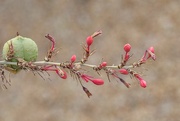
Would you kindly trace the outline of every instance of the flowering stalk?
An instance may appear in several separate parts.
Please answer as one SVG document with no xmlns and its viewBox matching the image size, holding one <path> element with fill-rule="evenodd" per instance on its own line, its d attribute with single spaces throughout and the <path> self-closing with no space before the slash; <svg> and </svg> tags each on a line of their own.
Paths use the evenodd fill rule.
<svg viewBox="0 0 180 121">
<path fill-rule="evenodd" d="M 83 90 L 87 95 L 88 97 L 92 96 L 91 92 L 84 86 L 83 85 L 84 82 L 91 82 L 96 85 L 103 85 L 105 81 L 99 78 L 95 78 L 92 76 L 88 76 L 90 75 L 85 73 L 88 71 L 85 71 L 84 67 L 89 67 L 100 75 L 100 71 L 102 71 L 106 73 L 109 81 L 111 81 L 111 78 L 115 78 L 121 82 L 128 88 L 130 87 L 130 83 L 126 82 L 125 80 L 121 78 L 121 75 L 128 75 L 132 77 L 132 76 L 139 80 L 140 86 L 144 88 L 148 86 L 145 80 L 141 77 L 139 73 L 135 71 L 135 68 L 138 68 L 148 60 L 151 59 L 156 60 L 154 48 L 152 47 L 148 48 L 140 60 L 131 64 L 126 63 L 129 61 L 130 57 L 131 45 L 127 43 L 128 44 L 125 44 L 123 50 L 124 48 L 125 53 L 122 57 L 121 63 L 114 65 L 110 65 L 105 61 L 104 61 L 99 64 L 88 64 L 87 62 L 89 58 L 95 51 L 96 50 L 91 50 L 91 46 L 94 42 L 94 38 L 102 34 L 102 31 L 97 31 L 92 34 L 92 35 L 87 37 L 86 39 L 86 43 L 82 46 L 84 51 L 83 56 L 81 60 L 76 60 L 76 56 L 75 54 L 71 56 L 70 61 L 62 62 L 52 62 L 51 60 L 52 56 L 55 52 L 55 40 L 51 35 L 47 34 L 45 37 L 49 40 L 51 41 L 51 46 L 44 60 L 45 61 L 26 61 L 22 59 L 24 58 L 17 58 L 17 62 L 13 62 L 9 59 L 5 59 L 1 61 L 0 62 L 0 76 L 2 81 L 2 85 L 5 85 L 6 88 L 6 83 L 10 85 L 10 81 L 5 77 L 4 70 L 9 70 L 13 69 L 8 67 L 15 66 L 16 66 L 21 70 L 28 70 L 34 72 L 32 73 L 37 73 L 42 77 L 43 72 L 55 72 L 60 78 L 65 79 L 68 77 L 67 72 L 69 72 L 70 76 L 71 76 L 78 80 L 81 85 Z M 14 56 L 14 52 L 13 43 L 9 44 L 9 50 L 7 56 L 7 58 L 13 58 Z"/>
</svg>

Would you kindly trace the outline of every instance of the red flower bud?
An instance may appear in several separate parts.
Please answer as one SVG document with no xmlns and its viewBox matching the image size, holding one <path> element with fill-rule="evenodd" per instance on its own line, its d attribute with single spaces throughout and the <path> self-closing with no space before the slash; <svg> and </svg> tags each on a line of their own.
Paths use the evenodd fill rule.
<svg viewBox="0 0 180 121">
<path fill-rule="evenodd" d="M 103 85 L 104 83 L 105 82 L 101 79 L 93 79 L 91 80 L 94 84 L 99 85 Z"/>
<path fill-rule="evenodd" d="M 94 79 L 93 77 L 83 74 L 82 73 L 81 77 L 84 81 L 89 82 L 87 81 L 92 81 L 93 83 L 97 85 L 101 85 L 105 83 L 104 82 L 102 79 Z"/>
<path fill-rule="evenodd" d="M 90 37 L 87 37 L 86 42 L 89 47 L 93 42 L 93 40 L 92 36 L 88 36 Z"/>
<path fill-rule="evenodd" d="M 127 44 L 124 45 L 124 49 L 127 54 L 130 50 L 131 48 L 131 45 L 127 43 Z"/>
<path fill-rule="evenodd" d="M 154 61 L 156 58 L 154 52 L 154 47 L 150 47 L 148 50 L 149 55 L 147 59 L 151 57 Z"/>
<path fill-rule="evenodd" d="M 147 86 L 146 81 L 141 78 L 139 74 L 135 74 L 134 76 L 140 81 L 140 86 L 144 88 Z"/>
<path fill-rule="evenodd" d="M 71 58 L 71 63 L 73 63 L 76 59 L 76 55 L 73 55 Z"/>
<path fill-rule="evenodd" d="M 67 75 L 65 71 L 61 70 L 56 70 L 56 72 L 59 76 L 60 77 L 63 79 L 66 79 L 67 77 Z"/>
<path fill-rule="evenodd" d="M 107 62 L 103 62 L 99 65 L 102 67 L 106 67 L 107 66 Z"/>
<path fill-rule="evenodd" d="M 148 50 L 152 52 L 153 54 L 154 52 L 154 47 L 150 47 Z"/>
<path fill-rule="evenodd" d="M 119 70 L 120 73 L 126 75 L 130 73 L 125 69 L 124 70 L 123 68 Z"/>
<path fill-rule="evenodd" d="M 147 82 L 142 79 L 140 82 L 141 87 L 146 88 L 147 84 L 145 83 Z"/>
</svg>

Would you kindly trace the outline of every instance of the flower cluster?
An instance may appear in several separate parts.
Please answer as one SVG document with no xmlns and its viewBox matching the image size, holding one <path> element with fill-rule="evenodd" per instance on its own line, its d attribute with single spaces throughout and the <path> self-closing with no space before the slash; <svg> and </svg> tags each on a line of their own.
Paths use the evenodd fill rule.
<svg viewBox="0 0 180 121">
<path fill-rule="evenodd" d="M 103 85 L 105 81 L 99 78 L 94 77 L 86 73 L 85 69 L 82 67 L 87 67 L 91 68 L 100 75 L 100 71 L 104 71 L 106 74 L 109 81 L 113 78 L 117 79 L 121 82 L 128 88 L 130 87 L 130 83 L 127 82 L 123 79 L 122 79 L 121 75 L 128 75 L 137 79 L 141 87 L 146 88 L 144 87 L 148 87 L 146 82 L 139 73 L 134 70 L 135 68 L 139 67 L 143 64 L 149 59 L 153 59 L 154 60 L 156 59 L 154 49 L 153 47 L 148 48 L 145 52 L 141 59 L 140 59 L 132 64 L 128 64 L 128 62 L 131 58 L 133 54 L 130 54 L 131 50 L 131 46 L 129 43 L 125 44 L 123 50 L 124 48 L 125 53 L 121 56 L 121 61 L 119 64 L 115 65 L 110 65 L 105 61 L 101 62 L 101 63 L 96 65 L 88 64 L 87 62 L 89 58 L 95 51 L 96 50 L 91 50 L 91 46 L 94 42 L 95 37 L 96 37 L 102 34 L 102 31 L 98 31 L 89 36 L 86 39 L 86 43 L 82 45 L 83 51 L 83 57 L 79 60 L 78 61 L 75 54 L 71 56 L 70 60 L 65 62 L 55 62 L 51 61 L 52 55 L 57 52 L 56 51 L 55 44 L 55 40 L 51 35 L 47 34 L 45 37 L 51 42 L 51 46 L 47 53 L 47 54 L 44 59 L 44 61 L 34 61 L 36 62 L 22 60 L 24 59 L 23 58 L 17 59 L 17 62 L 11 62 L 10 60 L 6 60 L 0 61 L 0 74 L 2 81 L 5 86 L 6 83 L 10 84 L 8 80 L 5 77 L 4 73 L 4 69 L 8 70 L 7 65 L 14 65 L 18 66 L 21 70 L 29 70 L 33 72 L 34 73 L 38 73 L 42 78 L 45 71 L 46 72 L 52 72 L 56 73 L 59 77 L 63 79 L 67 79 L 68 75 L 67 72 L 71 76 L 75 78 L 81 84 L 82 88 L 89 98 L 92 95 L 88 89 L 82 84 L 85 82 L 91 82 L 96 85 Z M 13 45 L 12 43 L 9 47 L 9 56 L 6 57 L 9 58 L 12 56 L 13 49 Z"/>
</svg>

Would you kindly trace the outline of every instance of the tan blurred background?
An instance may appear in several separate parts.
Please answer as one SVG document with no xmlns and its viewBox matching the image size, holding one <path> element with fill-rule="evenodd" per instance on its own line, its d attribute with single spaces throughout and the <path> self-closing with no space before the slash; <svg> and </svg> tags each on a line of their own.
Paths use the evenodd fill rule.
<svg viewBox="0 0 180 121">
<path fill-rule="evenodd" d="M 103 35 L 96 38 L 93 48 L 98 49 L 88 62 L 92 64 L 98 64 L 103 57 L 109 64 L 118 64 L 120 61 L 120 57 L 123 52 L 123 45 L 129 42 L 132 46 L 133 57 L 131 63 L 139 59 L 148 47 L 154 46 L 157 58 L 156 62 L 150 61 L 141 70 L 144 74 L 144 78 L 148 84 L 146 90 L 140 87 L 137 81 L 133 80 L 129 77 L 124 77 L 128 82 L 132 83 L 132 87 L 128 89 L 114 79 L 110 84 L 105 76 L 101 77 L 107 82 L 102 86 L 96 86 L 90 83 L 84 84 L 94 95 L 89 99 L 82 90 L 80 85 L 70 77 L 66 80 L 59 79 L 54 73 L 50 77 L 52 81 L 44 80 L 39 76 L 35 76 L 30 72 L 21 72 L 16 75 L 11 75 L 12 85 L 8 90 L 0 91 L 0 121 L 133 121 L 179 121 L 180 111 L 180 87 L 179 73 L 180 65 L 179 55 L 180 51 L 179 45 L 180 31 L 180 0 L 111 0 L 107 1 L 103 0 L 44 0 L 40 1 L 30 0 L 0 0 L 0 48 L 2 49 L 4 43 L 15 36 L 17 31 L 23 36 L 29 37 L 36 41 L 39 47 L 39 56 L 38 60 L 42 60 L 45 55 L 50 44 L 44 36 L 48 33 L 54 36 L 57 42 L 56 46 L 60 49 L 60 53 L 53 59 L 56 61 L 65 61 L 70 59 L 71 55 L 76 54 L 79 60 L 82 56 L 82 49 L 80 46 L 88 35 L 91 35 L 95 30 L 103 30 Z M 92 74 L 98 76 L 91 71 Z"/>
</svg>

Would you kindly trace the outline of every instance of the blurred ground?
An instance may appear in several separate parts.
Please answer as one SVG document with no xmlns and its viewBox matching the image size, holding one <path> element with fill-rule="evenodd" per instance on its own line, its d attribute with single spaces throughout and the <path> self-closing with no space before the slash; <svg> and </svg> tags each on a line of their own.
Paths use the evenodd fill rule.
<svg viewBox="0 0 180 121">
<path fill-rule="evenodd" d="M 179 78 L 180 61 L 179 56 L 180 50 L 179 46 L 180 30 L 180 0 L 109 0 L 108 2 L 103 0 L 78 0 L 74 1 L 66 0 L 43 1 L 27 0 L 1 0 L 0 7 L 0 24 L 1 28 L 0 35 L 0 48 L 2 49 L 3 44 L 8 40 L 14 37 L 18 31 L 22 36 L 29 37 L 36 41 L 39 47 L 39 61 L 43 58 L 50 44 L 44 37 L 48 32 L 56 38 L 57 44 L 61 52 L 54 58 L 59 61 L 64 61 L 69 59 L 72 54 L 77 54 L 79 60 L 82 55 L 82 51 L 80 44 L 85 41 L 86 37 L 95 31 L 102 29 L 103 35 L 97 38 L 93 46 L 97 51 L 95 55 L 88 62 L 96 64 L 100 62 L 102 57 L 110 64 L 118 64 L 120 60 L 120 56 L 123 52 L 123 46 L 126 42 L 131 44 L 134 55 L 132 59 L 135 61 L 142 56 L 144 50 L 150 46 L 154 46 L 157 57 L 157 61 L 148 63 L 145 67 L 149 70 L 147 71 L 144 69 L 145 76 L 144 77 L 148 84 L 147 88 L 143 89 L 134 81 L 127 77 L 126 80 L 132 83 L 132 88 L 127 89 L 121 84 L 114 81 L 110 84 L 105 76 L 101 78 L 106 79 L 106 85 L 98 87 L 90 83 L 86 85 L 94 95 L 89 99 L 82 90 L 80 85 L 70 77 L 65 81 L 60 79 L 55 75 L 51 75 L 52 81 L 45 81 L 29 72 L 21 72 L 17 75 L 11 75 L 12 85 L 8 90 L 0 91 L 0 121 L 120 121 L 178 121 L 180 109 L 180 91 L 179 87 L 180 83 Z"/>
</svg>

